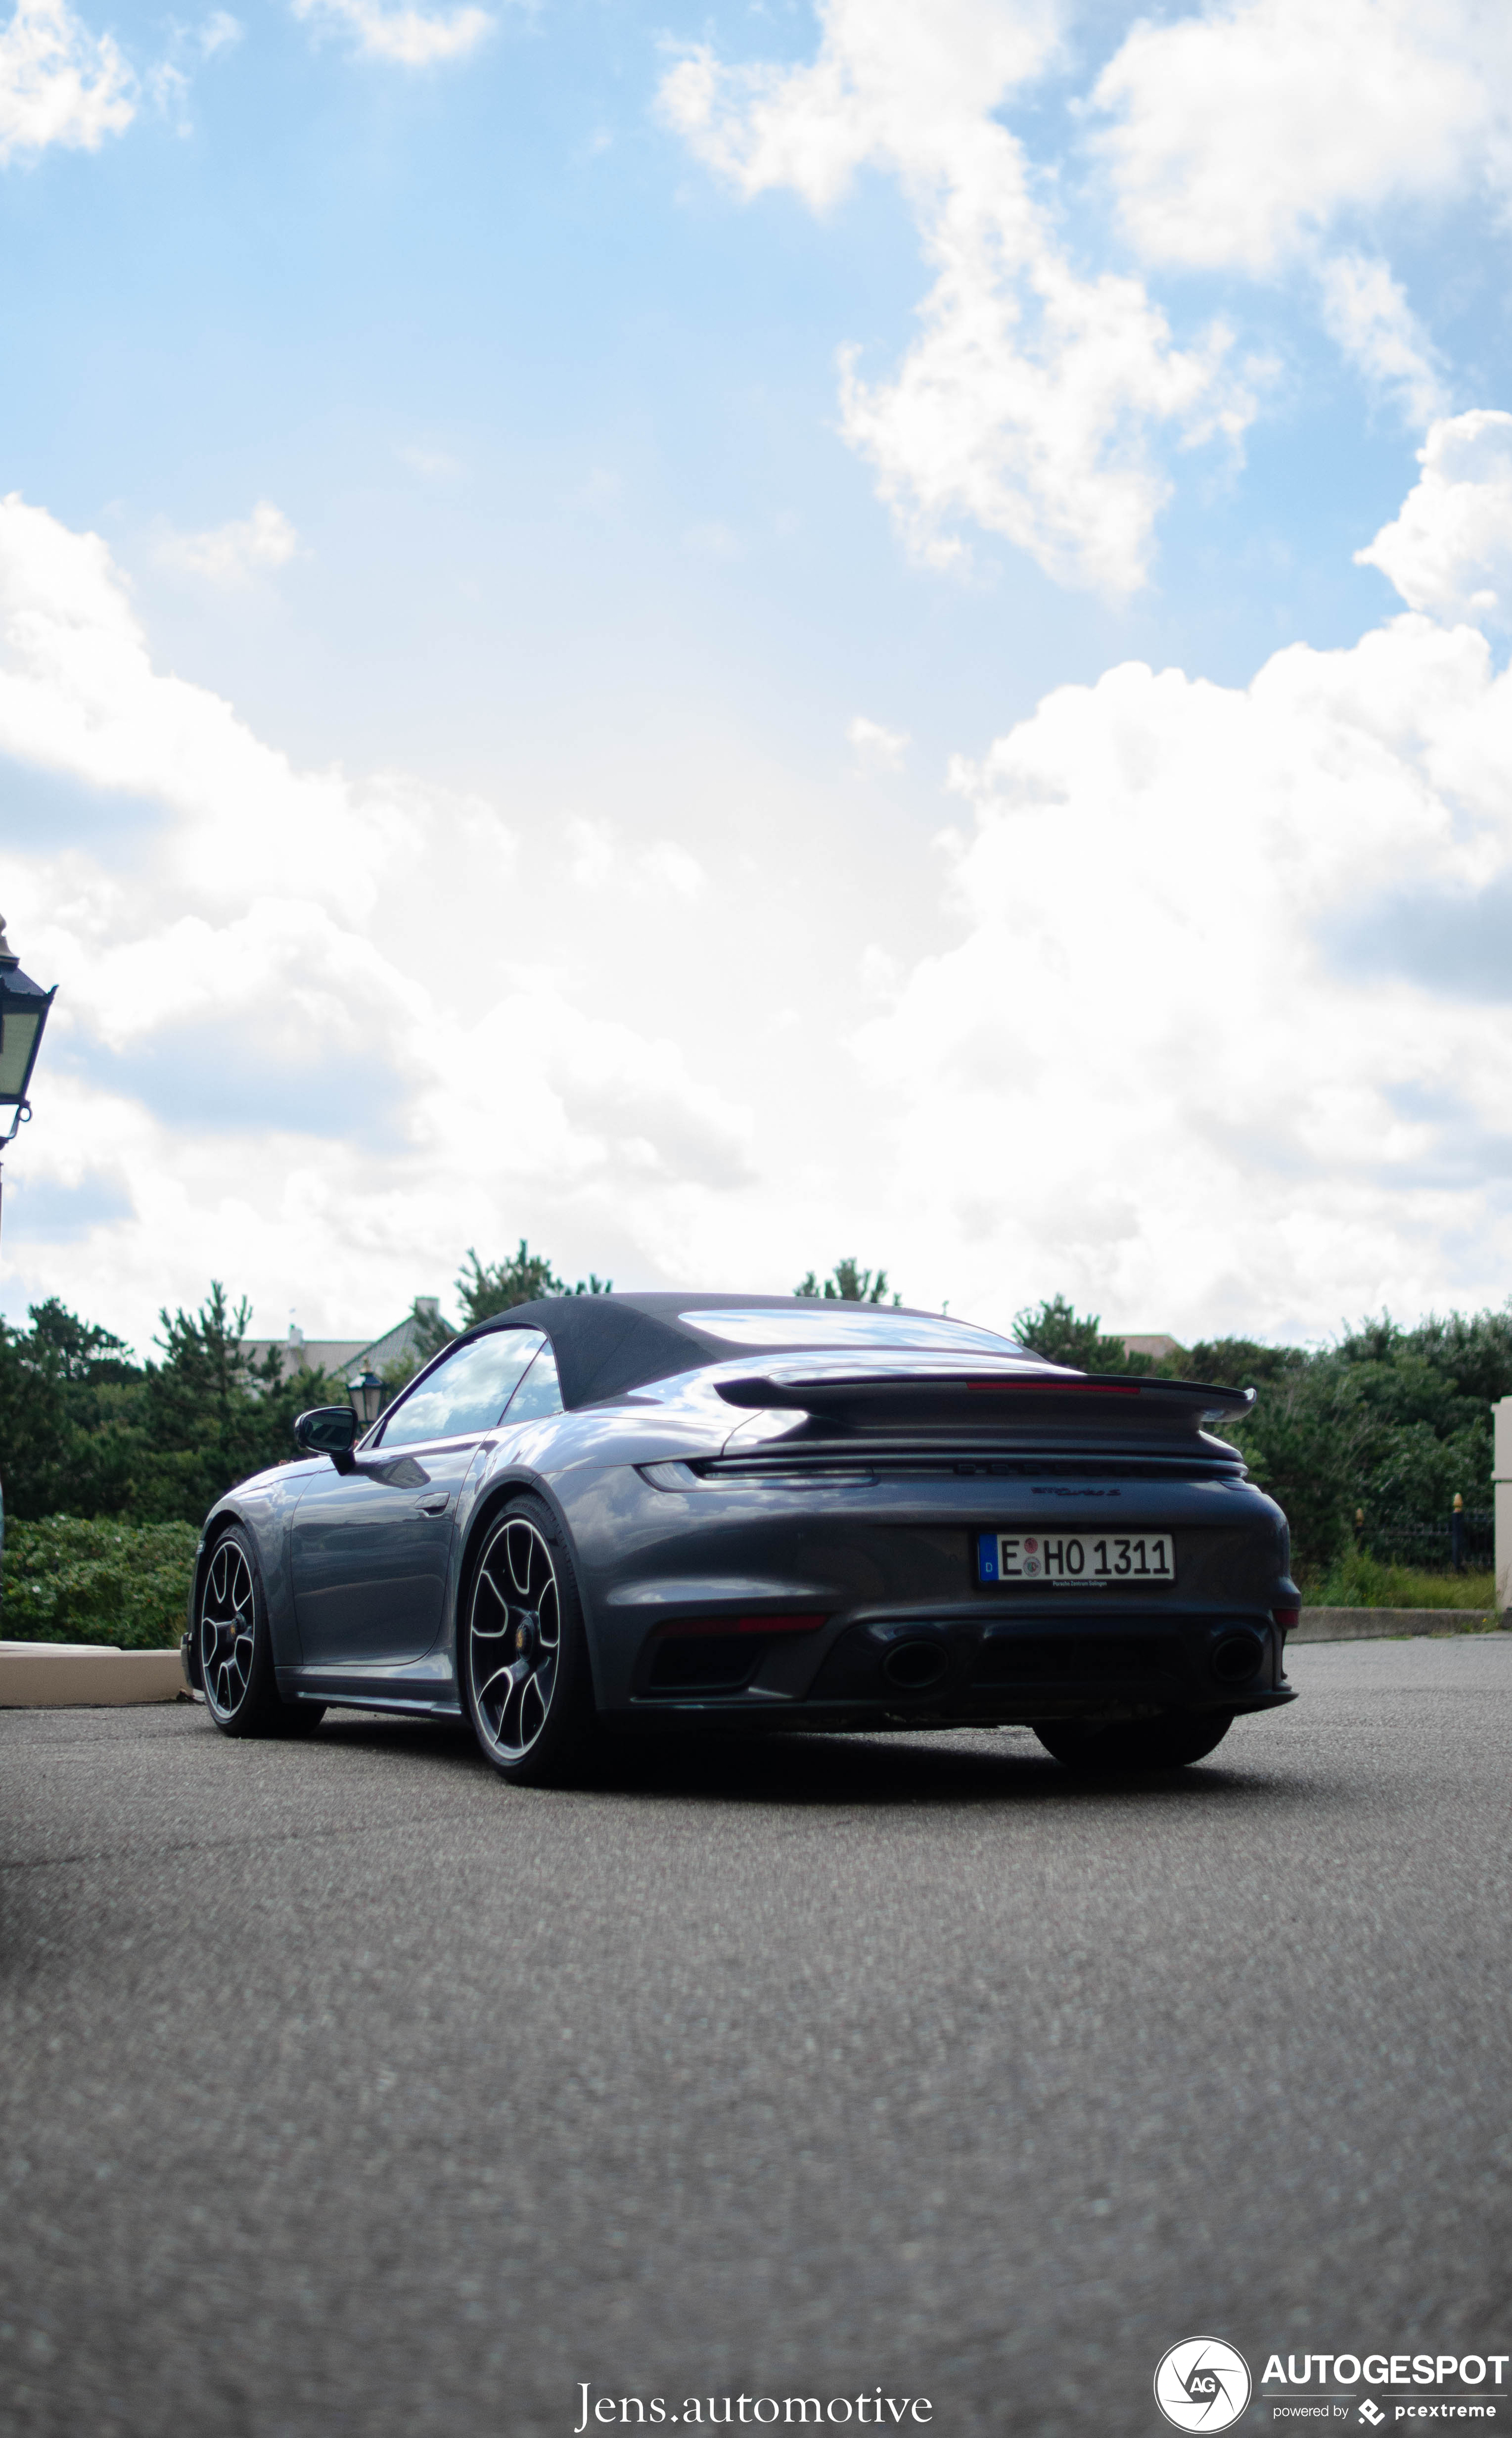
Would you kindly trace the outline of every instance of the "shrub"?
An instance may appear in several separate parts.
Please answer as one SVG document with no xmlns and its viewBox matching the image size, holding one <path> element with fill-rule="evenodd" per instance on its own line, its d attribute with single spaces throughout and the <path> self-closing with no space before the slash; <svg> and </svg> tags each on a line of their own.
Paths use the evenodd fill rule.
<svg viewBox="0 0 1512 2438">
<path fill-rule="evenodd" d="M 1456 1575 L 1423 1570 L 1381 1560 L 1358 1549 L 1342 1555 L 1308 1591 L 1309 1605 L 1495 1611 L 1495 1581 L 1491 1571 Z"/>
<path fill-rule="evenodd" d="M 93 1643 L 127 1649 L 154 1649 L 176 1645 L 185 1625 L 189 1582 L 200 1533 L 194 1525 L 173 1522 L 137 1526 L 57 1515 L 34 1522 L 10 1522 L 6 1526 L 0 1634 L 14 1640 Z"/>
</svg>

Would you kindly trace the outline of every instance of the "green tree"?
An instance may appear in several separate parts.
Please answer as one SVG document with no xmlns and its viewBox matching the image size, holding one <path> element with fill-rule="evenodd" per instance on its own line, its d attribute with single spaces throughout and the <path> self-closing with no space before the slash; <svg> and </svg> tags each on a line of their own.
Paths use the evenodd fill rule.
<svg viewBox="0 0 1512 2438">
<path fill-rule="evenodd" d="M 1319 1576 L 1354 1540 L 1356 1511 L 1363 1513 L 1365 1542 L 1384 1554 L 1412 1555 L 1433 1564 L 1448 1543 L 1410 1547 L 1407 1535 L 1444 1531 L 1456 1490 L 1472 1510 L 1491 1505 L 1491 1404 L 1512 1390 L 1512 1312 L 1430 1316 L 1414 1330 L 1404 1331 L 1386 1315 L 1366 1319 L 1324 1348 L 1269 1347 L 1239 1338 L 1204 1342 L 1160 1368 L 1169 1374 L 1257 1388 L 1258 1401 L 1250 1414 L 1222 1423 L 1221 1432 L 1241 1449 L 1255 1478 L 1285 1506 L 1292 1528 L 1294 1563 L 1303 1577 Z"/>
<path fill-rule="evenodd" d="M 1288 1346 L 1271 1347 L 1242 1338 L 1233 1337 L 1198 1342 L 1194 1347 L 1163 1359 L 1156 1368 L 1161 1376 L 1190 1379 L 1218 1386 L 1268 1387 L 1280 1382 L 1291 1373 L 1305 1367 L 1310 1359 L 1305 1350 Z"/>
<path fill-rule="evenodd" d="M 385 1367 L 383 1377 L 391 1386 L 401 1385 L 444 1347 L 457 1333 L 440 1313 L 439 1309 L 422 1308 L 418 1298 L 411 1308 L 413 1356 L 403 1358 L 397 1369 L 398 1376 L 391 1380 L 390 1374 L 397 1369 L 394 1366 Z"/>
<path fill-rule="evenodd" d="M 222 1286 L 215 1281 L 199 1313 L 161 1314 L 163 1363 L 138 1366 L 120 1338 L 73 1314 L 56 1299 L 31 1309 L 26 1333 L 0 1323 L 0 1476 L 9 1513 L 21 1521 L 58 1515 L 199 1524 L 211 1503 L 237 1480 L 293 1456 L 292 1422 L 299 1410 L 320 1403 L 345 1401 L 345 1386 L 318 1372 L 301 1371 L 285 1383 L 276 1349 L 253 1366 L 242 1344 L 249 1312 L 244 1301 L 233 1311 Z"/>
<path fill-rule="evenodd" d="M 466 1328 L 523 1303 L 561 1295 L 607 1294 L 612 1292 L 613 1280 L 600 1280 L 595 1273 L 571 1288 L 555 1275 L 547 1257 L 531 1253 L 523 1236 L 514 1256 L 488 1266 L 481 1263 L 475 1249 L 469 1248 L 457 1285 Z"/>
<path fill-rule="evenodd" d="M 9 1511 L 18 1518 L 38 1518 L 66 1508 L 103 1515 L 126 1511 L 132 1502 L 134 1474 L 142 1452 L 141 1409 L 145 1372 L 130 1360 L 130 1350 L 110 1332 L 82 1320 L 55 1298 L 30 1307 L 26 1331 L 0 1321 L 0 1476 Z"/>
<path fill-rule="evenodd" d="M 134 1510 L 142 1521 L 200 1520 L 218 1497 L 248 1475 L 293 1458 L 292 1424 L 299 1412 L 314 1404 L 346 1402 L 344 1384 L 319 1371 L 302 1369 L 285 1381 L 278 1347 L 270 1347 L 255 1363 L 243 1345 L 251 1309 L 244 1298 L 233 1310 L 221 1282 L 213 1281 L 208 1297 L 197 1313 L 161 1311 L 163 1362 L 147 1372 L 145 1408 L 148 1447 L 135 1487 Z"/>
<path fill-rule="evenodd" d="M 1035 1307 L 1027 1307 L 1016 1316 L 1012 1334 L 1019 1344 L 1055 1363 L 1095 1373 L 1122 1372 L 1146 1373 L 1153 1368 L 1147 1355 L 1127 1353 L 1122 1339 L 1102 1335 L 1099 1316 L 1079 1316 L 1068 1299 L 1059 1294 Z"/>
<path fill-rule="evenodd" d="M 1322 1357 L 1304 1357 L 1264 1383 L 1235 1383 L 1258 1387 L 1257 1404 L 1247 1416 L 1225 1419 L 1213 1427 L 1240 1450 L 1253 1478 L 1285 1509 L 1292 1533 L 1293 1571 L 1306 1578 L 1321 1574 L 1347 1542 L 1351 1516 L 1369 1463 L 1372 1442 L 1371 1422 L 1348 1369 Z"/>
<path fill-rule="evenodd" d="M 888 1275 L 885 1269 L 873 1271 L 861 1268 L 853 1258 L 843 1258 L 835 1263 L 832 1274 L 820 1283 L 812 1269 L 793 1291 L 798 1298 L 848 1301 L 860 1304 L 881 1305 L 887 1301 Z M 898 1307 L 902 1300 L 895 1292 L 890 1298 L 891 1306 Z"/>
</svg>

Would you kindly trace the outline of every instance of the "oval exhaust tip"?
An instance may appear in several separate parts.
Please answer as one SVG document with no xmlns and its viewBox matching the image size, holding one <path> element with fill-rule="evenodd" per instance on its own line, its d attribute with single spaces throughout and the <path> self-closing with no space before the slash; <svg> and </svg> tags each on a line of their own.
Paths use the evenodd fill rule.
<svg viewBox="0 0 1512 2438">
<path fill-rule="evenodd" d="M 905 1691 L 919 1692 L 930 1689 L 943 1680 L 948 1669 L 948 1652 L 940 1643 L 913 1638 L 895 1645 L 888 1652 L 882 1662 L 883 1672 L 893 1686 Z"/>
<path fill-rule="evenodd" d="M 1237 1685 L 1249 1681 L 1258 1670 L 1263 1653 L 1262 1646 L 1257 1636 L 1247 1633 L 1234 1633 L 1224 1636 L 1216 1644 L 1212 1655 L 1213 1673 L 1223 1683 Z"/>
</svg>

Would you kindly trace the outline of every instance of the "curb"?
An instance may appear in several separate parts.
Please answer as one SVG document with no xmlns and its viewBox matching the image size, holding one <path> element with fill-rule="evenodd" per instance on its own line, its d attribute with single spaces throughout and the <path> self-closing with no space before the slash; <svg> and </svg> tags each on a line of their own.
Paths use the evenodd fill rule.
<svg viewBox="0 0 1512 2438">
<path fill-rule="evenodd" d="M 118 1705 L 190 1699 L 177 1650 L 123 1652 L 114 1647 L 0 1641 L 0 1708 L 80 1705 Z"/>
<path fill-rule="evenodd" d="M 1447 1609 L 1408 1609 L 1317 1607 L 1302 1609 L 1300 1623 L 1288 1634 L 1288 1646 L 1310 1643 L 1415 1636 L 1481 1634 L 1502 1630 L 1499 1613 Z"/>
</svg>

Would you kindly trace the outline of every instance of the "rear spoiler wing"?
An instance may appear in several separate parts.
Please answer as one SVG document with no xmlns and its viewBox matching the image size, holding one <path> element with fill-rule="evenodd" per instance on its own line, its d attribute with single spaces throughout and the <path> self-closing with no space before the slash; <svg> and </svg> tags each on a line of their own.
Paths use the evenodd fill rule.
<svg viewBox="0 0 1512 2438">
<path fill-rule="evenodd" d="M 835 1369 L 805 1376 L 797 1367 L 718 1380 L 718 1394 L 731 1405 L 759 1409 L 790 1409 L 819 1413 L 855 1405 L 858 1400 L 905 1407 L 910 1397 L 938 1405 L 942 1396 L 960 1401 L 977 1418 L 986 1419 L 992 1408 L 988 1402 L 1025 1400 L 1025 1405 L 1067 1412 L 1082 1402 L 1092 1406 L 1114 1399 L 1138 1402 L 1124 1410 L 1147 1410 L 1152 1419 L 1198 1421 L 1208 1416 L 1239 1416 L 1256 1404 L 1257 1391 L 1186 1381 L 1116 1375 L 993 1373 L 980 1369 L 929 1368 L 888 1372 L 878 1368 L 850 1372 Z"/>
</svg>

